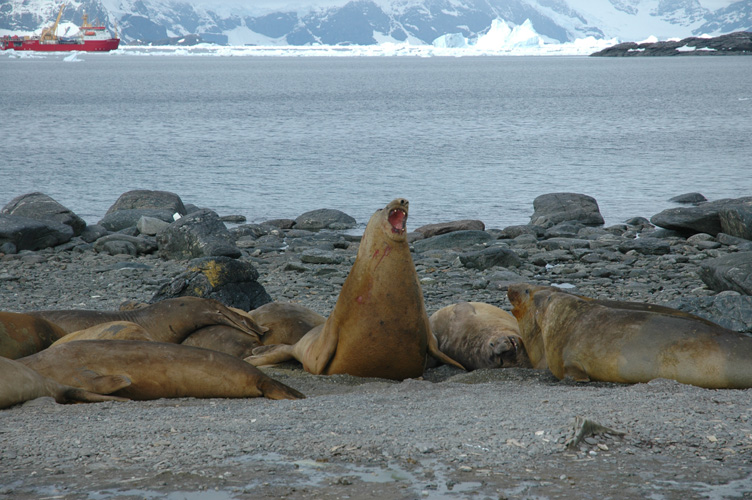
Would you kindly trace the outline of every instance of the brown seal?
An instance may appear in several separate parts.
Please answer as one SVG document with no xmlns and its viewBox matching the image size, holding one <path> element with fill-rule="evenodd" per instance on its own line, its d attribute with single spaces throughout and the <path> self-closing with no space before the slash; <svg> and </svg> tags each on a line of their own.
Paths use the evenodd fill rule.
<svg viewBox="0 0 752 500">
<path fill-rule="evenodd" d="M 483 368 L 524 367 L 531 367 L 520 336 L 517 321 L 513 315 L 493 305 L 479 302 L 461 302 L 441 308 L 429 317 L 431 331 L 437 339 L 440 350 L 459 362 L 468 370 Z"/>
<path fill-rule="evenodd" d="M 115 321 L 106 323 L 99 324 L 86 329 L 70 333 L 53 343 L 52 345 L 56 345 L 72 341 L 85 340 L 132 340 L 155 341 L 151 334 L 144 328 L 136 323 L 125 321 Z M 251 336 L 241 333 L 247 337 Z"/>
<path fill-rule="evenodd" d="M 242 360 L 223 353 L 171 343 L 115 340 L 79 340 L 50 347 L 39 353 L 17 360 L 39 373 L 60 383 L 82 388 L 94 392 L 106 393 L 136 400 L 188 397 L 203 398 L 246 398 L 263 396 L 270 399 L 299 399 L 304 397 L 301 393 L 269 377 L 256 368 Z"/>
<path fill-rule="evenodd" d="M 639 303 L 592 300 L 547 287 L 537 287 L 525 284 L 514 284 L 509 287 L 508 296 L 519 324 L 522 338 L 534 367 L 547 366 L 557 378 L 570 377 L 579 381 L 593 380 L 626 383 L 647 382 L 656 378 L 665 378 L 706 388 L 752 388 L 752 339 L 708 321 L 665 307 L 639 307 Z"/>
<path fill-rule="evenodd" d="M 5 408 L 34 399 L 48 396 L 52 397 L 59 403 L 72 403 L 97 402 L 110 401 L 125 401 L 126 399 L 118 397 L 97 394 L 81 389 L 61 384 L 38 373 L 20 362 L 0 356 L 0 409 Z"/>
<path fill-rule="evenodd" d="M 343 373 L 355 376 L 388 378 L 398 380 L 422 376 L 428 353 L 443 362 L 461 367 L 458 363 L 439 351 L 435 338 L 431 334 L 420 285 L 407 242 L 406 225 L 409 203 L 404 199 L 395 199 L 371 217 L 363 234 L 354 264 L 341 290 L 334 308 L 324 324 L 313 329 L 293 346 L 279 345 L 258 347 L 247 361 L 257 366 L 277 363 L 294 358 L 301 362 L 306 370 L 314 374 L 334 374 Z"/>
<path fill-rule="evenodd" d="M 223 325 L 235 328 L 257 338 L 265 332 L 264 328 L 256 324 L 247 316 L 241 315 L 215 300 L 187 296 L 167 299 L 145 307 L 131 310 L 105 311 L 75 309 L 71 310 L 49 310 L 35 311 L 28 313 L 34 316 L 43 318 L 59 326 L 68 333 L 86 329 L 99 324 L 117 321 L 127 321 L 135 323 L 146 329 L 155 341 L 175 343 L 179 343 L 199 328 L 212 325 Z"/>
<path fill-rule="evenodd" d="M 326 318 L 307 308 L 297 304 L 285 302 L 270 302 L 249 312 L 235 310 L 240 314 L 249 316 L 256 323 L 266 329 L 260 339 L 243 333 L 234 328 L 218 325 L 208 326 L 195 331 L 182 342 L 183 345 L 190 345 L 219 351 L 241 358 L 251 356 L 253 349 L 261 345 L 282 344 L 292 345 L 302 338 L 306 333 L 316 326 L 324 323 Z"/>
<path fill-rule="evenodd" d="M 68 333 L 58 326 L 44 319 L 27 314 L 11 312 L 0 312 L 0 356 L 11 359 L 15 359 L 33 354 L 48 347 L 53 343 Z"/>
</svg>

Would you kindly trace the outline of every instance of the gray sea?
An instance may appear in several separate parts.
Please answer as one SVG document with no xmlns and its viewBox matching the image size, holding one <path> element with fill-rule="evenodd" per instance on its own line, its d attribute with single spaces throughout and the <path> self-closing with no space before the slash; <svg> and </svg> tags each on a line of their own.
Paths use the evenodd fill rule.
<svg viewBox="0 0 752 500">
<path fill-rule="evenodd" d="M 17 195 L 40 190 L 94 224 L 123 192 L 133 189 L 167 190 L 179 194 L 184 202 L 214 209 L 221 215 L 240 214 L 253 223 L 272 218 L 294 218 L 310 209 L 338 208 L 365 224 L 373 211 L 397 196 L 411 200 L 410 227 L 457 219 L 481 219 L 489 228 L 528 223 L 536 196 L 553 192 L 580 192 L 595 197 L 608 225 L 636 216 L 648 217 L 673 205 L 668 198 L 695 190 L 712 199 L 752 196 L 752 57 L 615 58 L 559 57 L 241 57 L 139 56 L 110 53 L 16 58 L 0 53 L 0 208 Z"/>
</svg>

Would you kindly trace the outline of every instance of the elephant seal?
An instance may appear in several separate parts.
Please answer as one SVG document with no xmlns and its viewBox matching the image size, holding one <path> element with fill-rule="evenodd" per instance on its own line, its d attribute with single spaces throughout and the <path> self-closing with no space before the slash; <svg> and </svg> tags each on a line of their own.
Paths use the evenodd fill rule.
<svg viewBox="0 0 752 500">
<path fill-rule="evenodd" d="M 155 341 L 151 334 L 144 328 L 136 323 L 125 321 L 116 321 L 96 325 L 86 329 L 70 333 L 53 343 L 52 345 L 56 345 L 72 341 L 85 340 L 132 340 Z M 242 335 L 249 336 L 243 333 Z"/>
<path fill-rule="evenodd" d="M 82 340 L 49 347 L 43 351 L 17 360 L 33 370 L 62 384 L 85 389 L 92 392 L 101 392 L 136 400 L 189 397 L 202 398 L 246 398 L 263 396 L 270 399 L 300 399 L 305 397 L 301 393 L 269 377 L 256 368 L 242 360 L 223 353 L 171 343 L 140 341 L 106 340 Z"/>
<path fill-rule="evenodd" d="M 5 408 L 41 397 L 53 397 L 55 401 L 62 404 L 111 401 L 125 401 L 125 398 L 98 394 L 81 389 L 61 384 L 36 372 L 22 363 L 5 357 L 0 357 L 0 409 Z"/>
<path fill-rule="evenodd" d="M 458 363 L 439 351 L 435 338 L 431 334 L 421 288 L 408 245 L 406 231 L 409 204 L 406 199 L 396 199 L 373 214 L 366 227 L 352 268 L 343 285 L 334 308 L 324 324 L 314 328 L 293 346 L 285 345 L 264 346 L 254 349 L 254 355 L 245 360 L 257 366 L 279 363 L 293 358 L 298 360 L 308 372 L 315 374 L 347 374 L 364 377 L 378 377 L 399 380 L 423 375 L 428 353 L 445 363 L 461 367 Z"/>
<path fill-rule="evenodd" d="M 592 380 L 625 383 L 647 382 L 656 378 L 665 378 L 705 388 L 752 388 L 752 339 L 706 320 L 701 321 L 669 308 L 660 307 L 660 311 L 639 308 L 634 302 L 622 307 L 607 305 L 546 287 L 537 287 L 525 284 L 513 284 L 508 289 L 508 296 L 519 324 L 522 338 L 534 367 L 546 365 L 557 378 L 569 377 L 579 381 Z"/>
<path fill-rule="evenodd" d="M 519 331 L 517 321 L 513 315 L 493 305 L 479 302 L 461 302 L 441 308 L 429 317 L 431 331 L 437 339 L 440 350 L 459 362 L 468 370 L 484 368 L 520 367 L 531 367 Z"/>
<path fill-rule="evenodd" d="M 241 332 L 236 329 L 220 325 L 207 326 L 197 330 L 185 339 L 181 344 L 205 348 L 227 353 L 236 357 L 244 358 L 252 355 L 252 350 L 260 345 L 283 344 L 293 345 L 313 328 L 325 322 L 326 318 L 307 308 L 297 304 L 285 302 L 270 302 L 249 312 L 237 310 L 240 314 L 250 316 L 253 321 L 268 330 L 258 339 Z"/>
<path fill-rule="evenodd" d="M 31 315 L 45 319 L 59 326 L 68 333 L 86 329 L 99 324 L 117 321 L 129 321 L 144 327 L 152 336 L 153 340 L 162 342 L 179 343 L 196 330 L 208 325 L 223 325 L 235 328 L 249 335 L 259 338 L 266 330 L 252 321 L 250 317 L 241 315 L 215 300 L 186 296 L 163 300 L 145 307 L 131 310 L 106 311 L 86 310 L 47 310 L 30 312 Z"/>
<path fill-rule="evenodd" d="M 0 356 L 11 359 L 15 359 L 30 355 L 49 347 L 52 343 L 65 336 L 68 332 L 56 325 L 44 319 L 27 314 L 11 312 L 0 312 Z"/>
</svg>

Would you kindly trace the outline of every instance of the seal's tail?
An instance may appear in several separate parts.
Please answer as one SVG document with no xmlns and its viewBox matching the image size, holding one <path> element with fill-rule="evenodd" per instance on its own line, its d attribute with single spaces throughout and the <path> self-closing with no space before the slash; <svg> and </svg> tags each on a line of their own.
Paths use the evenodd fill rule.
<svg viewBox="0 0 752 500">
<path fill-rule="evenodd" d="M 70 387 L 65 389 L 63 385 L 64 390 L 60 391 L 55 398 L 57 402 L 62 404 L 81 403 L 89 403 L 111 401 L 127 401 L 129 399 L 115 396 L 105 395 L 90 392 L 83 389 Z"/>
</svg>

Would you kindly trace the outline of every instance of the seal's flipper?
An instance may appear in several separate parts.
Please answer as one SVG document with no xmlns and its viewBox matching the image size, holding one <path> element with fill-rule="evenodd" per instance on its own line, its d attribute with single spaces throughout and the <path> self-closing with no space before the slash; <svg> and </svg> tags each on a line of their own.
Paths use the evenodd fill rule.
<svg viewBox="0 0 752 500">
<path fill-rule="evenodd" d="M 81 389 L 71 387 L 63 390 L 55 396 L 55 401 L 62 404 L 79 403 L 89 403 L 111 401 L 128 401 L 128 398 L 98 394 Z"/>
<path fill-rule="evenodd" d="M 466 370 L 462 365 L 445 354 L 439 350 L 438 343 L 435 335 L 429 330 L 427 337 L 427 341 L 428 354 L 443 363 L 451 365 L 461 369 Z"/>
<path fill-rule="evenodd" d="M 260 383 L 260 388 L 264 397 L 274 400 L 287 399 L 305 399 L 305 395 L 294 389 L 282 383 L 272 379 L 268 379 Z"/>
<path fill-rule="evenodd" d="M 274 344 L 276 345 L 261 346 L 254 348 L 251 356 L 244 358 L 245 361 L 255 366 L 262 366 L 273 365 L 295 359 L 293 352 L 293 346 L 282 344 Z"/>
</svg>

